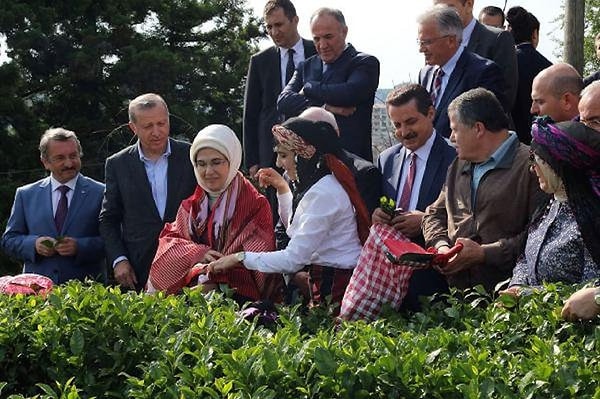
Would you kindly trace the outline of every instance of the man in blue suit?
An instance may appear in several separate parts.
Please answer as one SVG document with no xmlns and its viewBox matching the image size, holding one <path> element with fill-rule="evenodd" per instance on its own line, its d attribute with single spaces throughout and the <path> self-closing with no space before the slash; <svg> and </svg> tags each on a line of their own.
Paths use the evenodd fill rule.
<svg viewBox="0 0 600 399">
<path fill-rule="evenodd" d="M 43 165 L 50 172 L 50 176 L 17 189 L 13 206 L 2 241 L 2 248 L 7 254 L 24 262 L 23 272 L 45 275 L 58 284 L 73 279 L 83 280 L 88 277 L 102 281 L 106 281 L 106 273 L 103 241 L 100 236 L 98 219 L 105 185 L 80 174 L 82 152 L 80 143 L 74 132 L 59 128 L 47 130 L 42 136 L 39 148 Z"/>
<path fill-rule="evenodd" d="M 436 110 L 436 114 L 433 122 L 437 133 L 447 138 L 450 136 L 450 125 L 447 112 L 447 108 L 451 101 L 459 95 L 473 88 L 482 87 L 492 91 L 504 106 L 505 113 L 509 110 L 509 105 L 504 94 L 505 85 L 500 68 L 492 61 L 470 52 L 461 45 L 463 27 L 459 15 L 453 7 L 437 6 L 423 13 L 419 18 L 418 40 L 420 47 L 420 52 L 424 53 L 426 65 L 419 73 L 419 83 L 429 90 Z"/>
<path fill-rule="evenodd" d="M 341 133 L 340 139 L 343 148 L 367 160 L 372 161 L 372 110 L 375 93 L 379 82 L 379 61 L 373 56 L 359 52 L 350 44 L 346 44 L 347 28 L 343 14 L 339 10 L 328 8 L 320 8 L 312 16 L 310 21 L 313 40 L 318 54 L 309 58 L 298 66 L 291 80 L 279 96 L 277 105 L 278 109 L 287 118 L 299 115 L 302 111 L 311 106 L 321 106 L 334 114 Z"/>
<path fill-rule="evenodd" d="M 382 190 L 384 195 L 395 200 L 397 204 L 406 203 L 396 216 L 391 217 L 379 208 L 373 212 L 372 221 L 391 225 L 418 244 L 424 245 L 421 226 L 425 208 L 436 200 L 445 181 L 448 167 L 457 155 L 455 149 L 433 129 L 433 123 L 435 112 L 430 95 L 424 87 L 416 84 L 411 84 L 395 88 L 388 96 L 386 102 L 389 117 L 395 128 L 395 135 L 400 143 L 380 153 L 377 164 L 382 176 Z M 419 310 L 419 296 L 427 296 L 439 292 L 445 292 L 448 288 L 445 278 L 433 269 L 414 271 L 409 284 L 409 290 L 403 302 L 403 309 Z M 413 178 L 409 178 L 411 171 L 411 162 L 415 162 Z M 405 188 L 411 179 L 413 184 L 410 189 Z"/>
</svg>

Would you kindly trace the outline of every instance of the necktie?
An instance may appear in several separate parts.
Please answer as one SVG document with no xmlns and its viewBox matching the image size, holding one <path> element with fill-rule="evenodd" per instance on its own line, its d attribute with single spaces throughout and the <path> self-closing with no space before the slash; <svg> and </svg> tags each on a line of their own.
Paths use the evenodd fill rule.
<svg viewBox="0 0 600 399">
<path fill-rule="evenodd" d="M 289 83 L 289 82 L 292 77 L 295 70 L 295 66 L 293 58 L 295 52 L 293 49 L 289 49 L 288 52 L 288 58 L 286 68 L 286 75 L 285 80 L 286 84 Z"/>
<path fill-rule="evenodd" d="M 414 182 L 416 171 L 417 156 L 414 152 L 411 154 L 411 158 L 409 166 L 408 174 L 403 187 L 400 199 L 398 206 L 405 211 L 409 210 L 411 196 L 412 194 L 412 189 Z"/>
<path fill-rule="evenodd" d="M 68 186 L 64 185 L 57 187 L 61 194 L 57 207 L 55 215 L 55 221 L 56 227 L 58 232 L 61 233 L 67 215 L 68 209 L 68 202 L 66 194 L 70 189 Z"/>
<path fill-rule="evenodd" d="M 433 84 L 431 91 L 431 97 L 434 108 L 436 105 L 436 101 L 438 97 L 441 93 L 442 81 L 443 75 L 444 77 L 444 72 L 442 68 L 438 67 L 435 73 Z"/>
</svg>

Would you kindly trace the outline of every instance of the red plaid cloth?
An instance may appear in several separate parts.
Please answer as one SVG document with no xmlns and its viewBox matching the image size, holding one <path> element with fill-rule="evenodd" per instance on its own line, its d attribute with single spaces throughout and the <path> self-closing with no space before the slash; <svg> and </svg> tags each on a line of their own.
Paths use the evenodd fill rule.
<svg viewBox="0 0 600 399">
<path fill-rule="evenodd" d="M 388 238 L 409 241 L 402 233 L 387 225 L 376 223 L 371 227 L 369 236 L 361 251 L 358 262 L 344 296 L 339 317 L 345 320 L 355 320 L 360 319 L 373 320 L 378 316 L 384 303 L 389 304 L 398 310 L 406 294 L 413 269 L 409 267 L 392 264 L 387 258 L 384 252 L 385 248 L 383 241 Z"/>
</svg>

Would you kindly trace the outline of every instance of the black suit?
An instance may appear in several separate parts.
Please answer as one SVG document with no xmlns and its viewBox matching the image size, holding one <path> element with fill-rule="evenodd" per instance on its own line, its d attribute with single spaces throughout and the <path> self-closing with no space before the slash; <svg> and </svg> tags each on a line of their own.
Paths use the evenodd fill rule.
<svg viewBox="0 0 600 399">
<path fill-rule="evenodd" d="M 600 80 L 600 71 L 597 71 L 583 79 L 584 87 L 586 87 L 590 84 L 595 81 Z"/>
<path fill-rule="evenodd" d="M 282 121 L 276 106 L 278 96 L 282 90 L 281 83 L 280 52 L 276 46 L 272 46 L 252 56 L 250 60 L 247 77 L 244 100 L 243 133 L 244 165 L 248 168 L 256 164 L 261 167 L 272 166 L 273 162 L 273 137 L 271 131 L 273 125 Z M 307 59 L 316 53 L 313 42 L 303 39 L 304 54 Z"/>
<path fill-rule="evenodd" d="M 515 125 L 515 129 L 521 142 L 528 144 L 531 142 L 531 128 L 532 116 L 530 112 L 532 102 L 531 98 L 532 82 L 536 75 L 542 70 L 553 64 L 548 60 L 533 47 L 531 43 L 522 43 L 516 46 L 519 75 L 519 80 L 516 100 L 511 113 Z"/>
<path fill-rule="evenodd" d="M 494 61 L 501 69 L 504 79 L 504 88 L 503 90 L 505 101 L 503 105 L 508 113 L 515 101 L 518 82 L 518 69 L 516 56 L 514 39 L 510 32 L 481 24 L 475 20 L 475 26 L 466 49 L 480 56 Z"/>
<path fill-rule="evenodd" d="M 468 51 L 464 50 L 458 60 L 454 69 L 442 94 L 442 97 L 436 109 L 436 114 L 433 122 L 436 132 L 444 137 L 448 138 L 451 132 L 447 109 L 451 101 L 461 94 L 473 88 L 482 87 L 492 91 L 497 97 L 502 104 L 505 104 L 504 93 L 504 81 L 499 67 L 493 62 Z M 419 72 L 419 83 L 430 91 L 430 93 L 433 85 L 435 66 L 426 66 Z"/>
<path fill-rule="evenodd" d="M 105 242 L 107 259 L 111 267 L 118 256 L 126 256 L 134 270 L 138 282 L 136 289 L 142 289 L 145 285 L 151 264 L 157 248 L 159 235 L 165 223 L 173 221 L 182 200 L 190 196 L 197 186 L 192 164 L 189 157 L 190 144 L 170 139 L 171 153 L 168 159 L 167 184 L 167 195 L 164 218 L 161 218 L 155 204 L 144 164 L 140 159 L 136 143 L 109 157 L 106 161 L 106 188 L 100 214 L 100 233 Z"/>
<path fill-rule="evenodd" d="M 369 161 L 373 160 L 372 151 L 372 112 L 375 93 L 379 83 L 379 61 L 373 56 L 358 52 L 349 43 L 342 54 L 332 63 L 327 65 L 327 69 L 323 73 L 323 62 L 318 55 L 308 58 L 298 66 L 292 78 L 280 95 L 277 104 L 278 109 L 288 118 L 299 115 L 302 111 L 311 106 L 321 106 L 325 104 L 344 107 L 356 107 L 355 112 L 348 116 L 335 115 L 341 134 L 340 140 L 343 148 Z"/>
</svg>

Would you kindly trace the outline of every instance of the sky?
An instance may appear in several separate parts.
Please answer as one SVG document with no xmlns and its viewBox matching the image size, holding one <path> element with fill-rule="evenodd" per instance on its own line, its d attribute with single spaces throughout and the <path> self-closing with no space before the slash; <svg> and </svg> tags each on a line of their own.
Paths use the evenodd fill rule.
<svg viewBox="0 0 600 399">
<path fill-rule="evenodd" d="M 325 6 L 340 9 L 345 17 L 348 28 L 347 42 L 352 43 L 357 50 L 376 56 L 380 62 L 381 68 L 379 88 L 391 88 L 397 84 L 409 81 L 416 81 L 419 69 L 425 64 L 416 44 L 417 30 L 416 17 L 434 2 L 427 0 L 375 0 L 363 1 L 341 0 L 293 0 L 299 17 L 299 33 L 306 38 L 311 38 L 308 20 L 311 14 L 320 7 Z M 528 0 L 514 1 L 508 0 L 506 10 L 513 6 L 521 5 L 534 14 L 540 22 L 540 41 L 538 50 L 552 62 L 560 61 L 556 55 L 559 45 L 554 41 L 563 37 L 559 23 L 554 21 L 561 11 L 562 0 Z M 476 0 L 474 10 L 475 18 L 481 9 L 489 4 L 504 8 L 504 0 Z M 262 11 L 266 0 L 247 0 L 248 5 L 253 9 L 256 16 L 262 16 Z M 262 49 L 269 46 L 273 43 L 266 39 L 260 44 Z"/>
<path fill-rule="evenodd" d="M 295 0 L 294 3 L 300 19 L 299 30 L 303 37 L 310 38 L 309 17 L 319 7 L 326 6 L 340 9 L 344 14 L 349 30 L 347 40 L 358 50 L 376 56 L 381 63 L 380 88 L 391 88 L 397 84 L 409 81 L 416 81 L 418 72 L 424 63 L 423 57 L 419 52 L 416 44 L 417 28 L 416 17 L 433 3 L 428 0 L 371 0 L 367 1 L 347 0 Z M 526 0 L 518 1 L 508 0 L 506 9 L 516 5 L 522 5 L 535 15 L 541 24 L 538 50 L 552 62 L 560 61 L 557 57 L 560 50 L 556 40 L 562 40 L 563 34 L 558 22 L 554 21 L 561 11 L 562 0 Z M 476 0 L 474 9 L 476 17 L 482 7 L 489 5 L 504 7 L 504 0 Z M 247 0 L 248 6 L 253 9 L 256 16 L 261 16 L 266 0 Z M 5 59 L 5 44 L 0 36 L 0 65 Z M 266 48 L 272 44 L 269 38 L 260 43 L 261 48 Z"/>
</svg>

